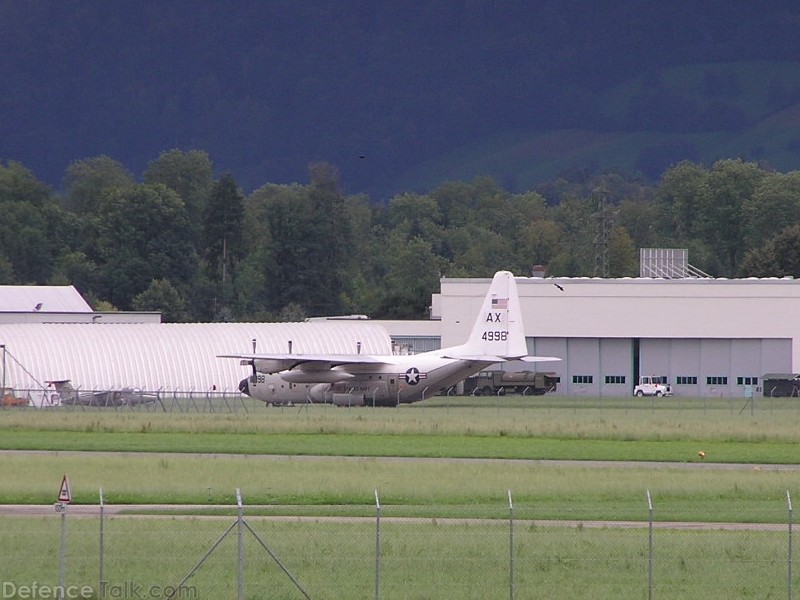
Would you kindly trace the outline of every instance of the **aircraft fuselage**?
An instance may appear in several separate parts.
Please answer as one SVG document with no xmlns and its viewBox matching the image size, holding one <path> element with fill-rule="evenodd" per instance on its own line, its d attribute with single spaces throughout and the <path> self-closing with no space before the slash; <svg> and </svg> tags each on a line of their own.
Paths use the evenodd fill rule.
<svg viewBox="0 0 800 600">
<path fill-rule="evenodd" d="M 396 357 L 396 363 L 379 365 L 364 365 L 357 369 L 349 368 L 350 378 L 330 383 L 298 383 L 285 380 L 280 373 L 268 374 L 258 372 L 240 382 L 240 391 L 265 402 L 277 404 L 295 402 L 333 403 L 343 405 L 393 406 L 400 404 L 415 402 L 436 395 L 440 390 L 451 387 L 487 363 L 466 362 L 461 360 L 422 355 Z"/>
</svg>

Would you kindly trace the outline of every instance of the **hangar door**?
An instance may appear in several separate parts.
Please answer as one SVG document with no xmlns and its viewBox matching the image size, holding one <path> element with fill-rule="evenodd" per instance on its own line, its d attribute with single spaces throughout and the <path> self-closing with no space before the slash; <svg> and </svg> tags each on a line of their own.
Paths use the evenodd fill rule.
<svg viewBox="0 0 800 600">
<path fill-rule="evenodd" d="M 641 375 L 665 375 L 677 395 L 688 396 L 744 396 L 746 386 L 759 387 L 766 372 L 791 372 L 792 354 L 790 339 L 640 339 L 638 344 L 639 350 L 638 364 Z"/>
</svg>

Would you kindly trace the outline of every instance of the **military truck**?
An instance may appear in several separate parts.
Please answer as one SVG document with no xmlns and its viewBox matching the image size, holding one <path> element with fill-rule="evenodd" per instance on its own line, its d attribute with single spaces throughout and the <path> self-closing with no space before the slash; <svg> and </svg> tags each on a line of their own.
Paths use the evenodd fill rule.
<svg viewBox="0 0 800 600">
<path fill-rule="evenodd" d="M 464 380 L 464 395 L 500 395 L 507 394 L 540 395 L 557 390 L 558 376 L 552 372 L 516 371 L 486 370 L 478 373 Z"/>
</svg>

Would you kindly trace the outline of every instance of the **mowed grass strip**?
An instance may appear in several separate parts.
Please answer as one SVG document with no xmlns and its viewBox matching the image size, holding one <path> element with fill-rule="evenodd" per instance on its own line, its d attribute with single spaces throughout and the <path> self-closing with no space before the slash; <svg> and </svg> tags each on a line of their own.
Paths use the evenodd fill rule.
<svg viewBox="0 0 800 600">
<path fill-rule="evenodd" d="M 632 398 L 576 398 L 507 396 L 502 398 L 437 398 L 396 408 L 336 408 L 328 405 L 276 408 L 252 406 L 246 411 L 230 412 L 230 407 L 217 404 L 212 413 L 185 412 L 164 412 L 153 406 L 148 410 L 81 408 L 0 410 L 0 431 L 26 430 L 116 433 L 222 433 L 291 434 L 456 435 L 500 437 L 537 437 L 567 439 L 646 440 L 672 440 L 771 441 L 800 442 L 800 401 L 794 398 L 765 398 L 750 402 L 735 398 L 663 398 L 656 400 Z"/>
<path fill-rule="evenodd" d="M 0 410 L 0 431 L 23 430 L 130 433 L 327 434 L 407 435 L 449 435 L 573 439 L 640 440 L 712 440 L 750 442 L 767 440 L 800 443 L 800 402 L 796 399 L 760 399 L 752 404 L 733 398 L 699 399 L 671 398 L 654 400 L 629 398 L 531 398 L 514 396 L 501 398 L 440 398 L 396 408 L 337 408 L 323 405 L 264 409 L 233 413 L 218 405 L 215 413 L 179 412 L 133 412 L 129 409 L 90 409 Z"/>
<path fill-rule="evenodd" d="M 23 431 L 12 430 L 1 433 L 0 448 L 7 450 L 29 450 L 121 452 L 203 453 L 223 454 L 406 457 L 537 459 L 682 462 L 699 461 L 699 451 L 705 452 L 706 460 L 724 463 L 747 463 L 796 464 L 800 458 L 797 444 L 793 442 L 769 441 L 750 442 L 679 440 L 650 441 L 646 440 L 566 439 L 528 437 L 501 437 L 468 435 L 316 434 L 247 434 L 160 432 L 141 433 L 125 432 Z"/>
<path fill-rule="evenodd" d="M 378 491 L 387 516 L 503 518 L 508 514 L 508 489 L 512 490 L 518 517 L 531 519 L 642 520 L 647 518 L 646 490 L 650 490 L 660 520 L 781 522 L 785 517 L 785 492 L 800 493 L 800 471 L 747 469 L 721 469 L 674 467 L 591 467 L 568 464 L 541 464 L 518 461 L 406 460 L 372 458 L 358 459 L 306 457 L 215 456 L 92 453 L 88 454 L 13 454 L 0 457 L 0 503 L 54 503 L 63 473 L 69 474 L 75 503 L 96 504 L 102 486 L 107 503 L 224 505 L 235 506 L 235 489 L 241 488 L 249 514 L 335 514 L 341 505 L 354 507 L 349 516 L 374 515 L 374 491 Z"/>
<path fill-rule="evenodd" d="M 0 449 L 55 450 L 193 452 L 259 454 L 442 457 L 676 461 L 698 460 L 698 452 L 705 451 L 708 462 L 787 463 L 800 462 L 800 403 L 795 399 L 760 399 L 757 404 L 742 404 L 742 399 L 661 399 L 657 402 L 635 399 L 593 399 L 508 397 L 503 399 L 441 398 L 395 409 L 339 409 L 328 406 L 270 409 L 246 413 L 199 414 L 80 409 L 0 411 Z"/>
</svg>

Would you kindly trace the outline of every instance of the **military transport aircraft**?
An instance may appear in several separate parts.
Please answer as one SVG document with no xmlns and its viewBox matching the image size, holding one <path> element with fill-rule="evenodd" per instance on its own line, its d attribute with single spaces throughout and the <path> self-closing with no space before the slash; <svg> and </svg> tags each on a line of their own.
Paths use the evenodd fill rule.
<svg viewBox="0 0 800 600">
<path fill-rule="evenodd" d="M 434 395 L 440 390 L 454 385 L 468 376 L 496 363 L 518 360 L 527 362 L 554 361 L 560 358 L 528 356 L 520 306 L 514 276 L 511 272 L 501 271 L 495 274 L 474 326 L 466 343 L 458 346 L 412 355 L 389 355 L 259 354 L 221 355 L 220 358 L 236 358 L 252 368 L 252 375 L 241 381 L 239 388 L 243 393 L 269 403 L 306 402 L 329 402 L 339 405 L 363 405 L 390 406 L 418 401 Z"/>
</svg>

